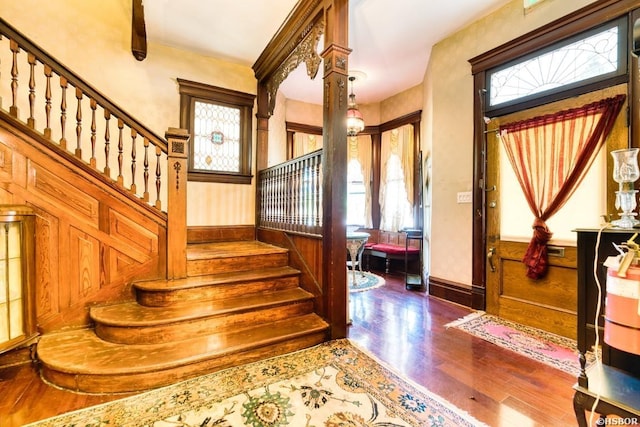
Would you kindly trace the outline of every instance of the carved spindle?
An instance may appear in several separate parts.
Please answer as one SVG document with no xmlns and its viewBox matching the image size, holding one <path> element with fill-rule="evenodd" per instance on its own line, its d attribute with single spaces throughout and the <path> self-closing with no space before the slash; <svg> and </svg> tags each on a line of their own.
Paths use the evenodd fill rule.
<svg viewBox="0 0 640 427">
<path fill-rule="evenodd" d="M 282 192 L 282 210 L 284 213 L 282 220 L 285 224 L 291 221 L 291 217 L 290 200 L 291 194 L 289 194 L 291 187 L 291 164 L 288 164 L 283 171 L 282 177 L 283 181 Z"/>
<path fill-rule="evenodd" d="M 66 78 L 60 75 L 61 97 L 61 106 L 60 104 L 61 115 L 60 119 L 61 125 L 61 135 L 60 144 L 61 148 L 66 149 L 67 143 L 65 134 L 66 130 L 66 120 L 67 100 L 66 102 L 68 82 Z"/>
<path fill-rule="evenodd" d="M 285 181 L 286 177 L 284 169 L 280 169 L 280 175 L 278 178 L 279 182 L 278 187 L 278 222 L 281 224 L 285 222 L 287 214 L 284 209 L 284 204 L 286 203 L 286 199 L 284 195 L 284 190 L 287 186 L 287 182 Z"/>
<path fill-rule="evenodd" d="M 136 140 L 137 134 L 136 130 L 132 128 L 131 131 L 132 144 L 131 155 L 131 177 L 132 175 L 131 191 L 135 194 L 137 194 L 137 187 L 135 182 L 136 178 Z"/>
<path fill-rule="evenodd" d="M 17 95 L 18 87 L 18 78 L 19 74 L 18 69 L 18 64 L 17 57 L 20 50 L 18 43 L 11 39 L 10 44 L 10 49 L 12 52 L 11 84 L 12 100 L 12 104 L 9 111 L 12 116 L 16 118 L 18 117 Z"/>
<path fill-rule="evenodd" d="M 320 157 L 316 156 L 314 159 L 315 166 L 314 169 L 315 193 L 315 223 L 316 227 L 320 227 L 322 224 L 321 198 L 321 164 Z"/>
<path fill-rule="evenodd" d="M 118 171 L 117 182 L 121 187 L 123 184 L 123 150 L 124 146 L 123 139 L 123 130 L 124 124 L 122 119 L 118 118 L 118 127 L 119 131 L 118 142 Z"/>
<path fill-rule="evenodd" d="M 160 192 L 161 188 L 161 180 L 162 176 L 161 171 L 161 156 L 162 152 L 159 146 L 156 146 L 156 199 L 155 206 L 159 211 L 161 208 Z"/>
<path fill-rule="evenodd" d="M 77 109 L 76 114 L 76 133 L 77 139 L 75 153 L 76 157 L 82 158 L 82 145 L 81 141 L 82 125 L 82 108 L 81 110 L 83 94 L 81 88 L 76 88 Z"/>
<path fill-rule="evenodd" d="M 308 176 L 310 159 L 306 158 L 304 161 L 301 168 L 299 177 L 300 199 L 299 203 L 300 209 L 300 221 L 303 226 L 308 225 L 308 219 L 309 211 L 307 201 L 309 194 L 309 189 L 306 183 L 305 177 Z"/>
<path fill-rule="evenodd" d="M 97 103 L 94 99 L 90 99 L 90 107 L 92 111 L 91 132 L 91 154 L 90 163 L 91 167 L 96 168 L 95 148 L 96 142 L 96 113 Z"/>
<path fill-rule="evenodd" d="M 144 149 L 143 172 L 143 180 L 144 187 L 143 200 L 147 203 L 149 200 L 149 191 L 148 187 L 149 173 L 149 161 L 148 154 L 149 140 L 146 138 L 144 138 Z"/>
<path fill-rule="evenodd" d="M 294 224 L 299 224 L 300 212 L 298 204 L 300 199 L 300 190 L 299 183 L 300 163 L 296 162 L 293 166 L 293 172 L 291 190 L 292 196 L 292 209 L 293 213 L 292 222 Z"/>
<path fill-rule="evenodd" d="M 52 70 L 50 66 L 44 64 L 44 74 L 46 78 L 45 99 L 45 116 L 46 126 L 44 130 L 44 135 L 47 139 L 51 139 L 51 132 L 50 115 L 52 106 L 51 105 L 52 92 L 51 91 L 51 84 Z"/>
<path fill-rule="evenodd" d="M 30 115 L 27 121 L 27 125 L 34 130 L 35 126 L 35 120 L 34 116 L 35 108 L 35 101 L 36 97 L 35 90 L 35 72 L 36 58 L 34 54 L 28 53 L 28 62 L 30 67 L 29 88 L 29 109 Z"/>
<path fill-rule="evenodd" d="M 110 177 L 111 173 L 109 164 L 110 146 L 110 121 L 111 115 L 110 111 L 104 109 L 105 127 L 105 137 L 104 135 L 105 141 L 105 163 L 104 174 Z"/>
</svg>

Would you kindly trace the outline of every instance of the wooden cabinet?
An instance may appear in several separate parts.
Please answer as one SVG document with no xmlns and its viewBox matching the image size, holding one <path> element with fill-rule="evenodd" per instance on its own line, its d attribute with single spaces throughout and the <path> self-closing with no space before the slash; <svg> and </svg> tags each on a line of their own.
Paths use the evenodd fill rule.
<svg viewBox="0 0 640 427">
<path fill-rule="evenodd" d="M 6 205 L 0 205 L 0 354 L 5 352 L 31 343 L 37 334 L 34 304 L 35 297 L 34 280 L 35 251 L 34 246 L 34 232 L 35 216 L 33 210 L 29 206 Z"/>
<path fill-rule="evenodd" d="M 575 386 L 574 407 L 579 426 L 587 426 L 584 410 L 589 409 L 597 399 L 599 403 L 596 412 L 604 415 L 613 414 L 632 419 L 640 420 L 640 355 L 631 354 L 610 346 L 604 340 L 604 327 L 606 292 L 606 268 L 603 264 L 607 257 L 619 254 L 613 244 L 622 244 L 632 237 L 636 230 L 606 229 L 602 231 L 590 229 L 577 229 L 578 270 L 577 345 L 580 353 L 581 373 Z M 602 366 L 594 366 L 585 370 L 585 360 L 584 355 L 595 344 L 596 330 L 598 331 L 600 344 L 602 349 Z M 601 306 L 597 320 L 596 313 L 599 293 Z M 601 292 L 598 291 L 597 281 L 601 284 Z"/>
</svg>

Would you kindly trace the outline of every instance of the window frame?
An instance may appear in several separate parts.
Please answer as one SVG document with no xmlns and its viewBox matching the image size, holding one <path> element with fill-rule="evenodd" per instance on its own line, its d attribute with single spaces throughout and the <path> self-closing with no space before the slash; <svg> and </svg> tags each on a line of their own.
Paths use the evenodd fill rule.
<svg viewBox="0 0 640 427">
<path fill-rule="evenodd" d="M 487 101 L 484 106 L 484 113 L 489 116 L 501 116 L 512 112 L 531 108 L 540 105 L 576 96 L 621 83 L 626 82 L 628 71 L 628 20 L 626 16 L 622 16 L 563 39 L 544 47 L 539 48 L 488 69 L 484 72 L 484 86 L 487 92 L 485 96 L 486 100 L 490 100 L 491 78 L 494 73 L 510 67 L 515 64 L 537 57 L 613 27 L 618 27 L 618 69 L 614 72 L 607 73 L 551 89 L 497 104 L 492 107 Z"/>
<path fill-rule="evenodd" d="M 194 141 L 193 124 L 194 123 L 195 101 L 209 103 L 240 110 L 240 163 L 238 172 L 220 171 L 208 171 L 194 168 L 193 163 L 195 144 L 189 144 L 188 172 L 188 180 L 193 181 L 244 184 L 251 184 L 253 176 L 251 168 L 252 146 L 253 107 L 255 100 L 255 95 L 178 78 L 180 98 L 180 127 L 189 130 L 191 141 Z"/>
</svg>

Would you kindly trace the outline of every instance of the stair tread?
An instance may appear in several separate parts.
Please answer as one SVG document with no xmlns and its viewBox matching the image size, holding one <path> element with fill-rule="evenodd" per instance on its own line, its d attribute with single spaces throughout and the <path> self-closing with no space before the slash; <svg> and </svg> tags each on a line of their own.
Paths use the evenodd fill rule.
<svg viewBox="0 0 640 427">
<path fill-rule="evenodd" d="M 312 294 L 300 288 L 289 289 L 216 301 L 194 302 L 166 307 L 149 307 L 140 305 L 134 301 L 92 307 L 90 313 L 93 320 L 102 324 L 115 326 L 130 327 L 148 326 L 172 323 L 211 316 L 222 315 L 240 311 L 247 311 L 260 308 L 306 300 L 313 298 Z"/>
<path fill-rule="evenodd" d="M 288 266 L 277 267 L 246 271 L 220 273 L 200 276 L 195 276 L 184 278 L 171 280 L 163 279 L 144 281 L 134 283 L 134 287 L 141 290 L 150 291 L 160 291 L 186 289 L 219 284 L 228 284 L 256 280 L 277 278 L 296 275 L 300 273 L 300 271 Z"/>
<path fill-rule="evenodd" d="M 287 253 L 287 249 L 257 241 L 226 241 L 222 242 L 217 242 L 194 244 L 187 245 L 187 261 L 219 258 L 236 258 L 246 256 L 250 256 Z"/>
<path fill-rule="evenodd" d="M 44 335 L 38 345 L 38 353 L 40 358 L 49 368 L 68 373 L 99 375 L 118 375 L 154 371 L 159 371 L 197 362 L 283 341 L 308 334 L 324 331 L 330 326 L 321 318 L 314 313 L 265 324 L 247 329 L 226 333 L 219 336 L 211 335 L 187 339 L 182 341 L 157 344 L 116 344 L 104 341 L 97 337 L 93 330 L 84 329 Z"/>
</svg>

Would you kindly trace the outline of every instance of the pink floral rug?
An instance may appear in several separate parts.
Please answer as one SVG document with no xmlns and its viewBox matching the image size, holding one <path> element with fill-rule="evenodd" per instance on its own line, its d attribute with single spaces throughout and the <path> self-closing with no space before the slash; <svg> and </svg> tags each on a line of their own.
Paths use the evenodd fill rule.
<svg viewBox="0 0 640 427">
<path fill-rule="evenodd" d="M 573 375 L 577 376 L 579 372 L 578 354 L 575 340 L 560 336 L 480 312 L 477 312 L 458 320 L 450 323 L 446 327 L 454 327 L 502 347 L 513 351 Z M 590 352 L 587 356 L 587 363 L 593 362 L 594 356 Z"/>
</svg>

